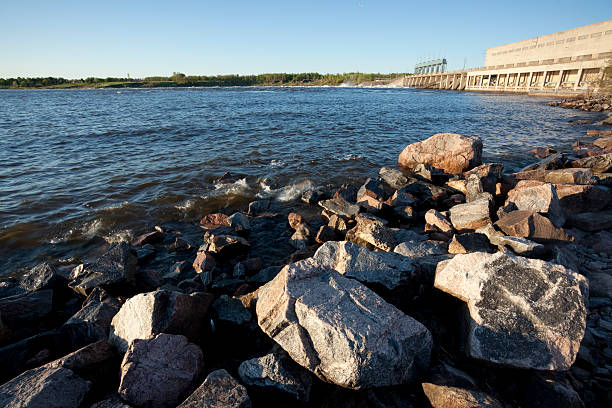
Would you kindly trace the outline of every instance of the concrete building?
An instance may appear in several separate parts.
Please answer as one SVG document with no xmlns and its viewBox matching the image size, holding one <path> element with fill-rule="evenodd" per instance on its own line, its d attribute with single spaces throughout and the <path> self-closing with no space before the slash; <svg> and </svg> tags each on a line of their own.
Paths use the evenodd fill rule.
<svg viewBox="0 0 612 408">
<path fill-rule="evenodd" d="M 414 72 L 417 74 L 433 73 L 442 72 L 446 72 L 447 63 L 446 59 L 437 59 L 417 64 L 416 63 Z"/>
<path fill-rule="evenodd" d="M 404 86 L 441 89 L 459 89 L 485 91 L 572 94 L 581 93 L 595 88 L 597 82 L 603 74 L 603 68 L 608 60 L 612 59 L 612 20 L 606 21 L 513 43 L 489 48 L 486 54 L 485 67 L 467 70 L 409 76 L 404 79 Z"/>
</svg>

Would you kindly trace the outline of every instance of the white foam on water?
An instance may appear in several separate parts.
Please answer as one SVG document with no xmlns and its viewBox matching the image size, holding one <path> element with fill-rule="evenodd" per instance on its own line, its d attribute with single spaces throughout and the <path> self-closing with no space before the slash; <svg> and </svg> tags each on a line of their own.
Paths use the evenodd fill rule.
<svg viewBox="0 0 612 408">
<path fill-rule="evenodd" d="M 305 191 L 314 189 L 315 187 L 311 180 L 304 180 L 303 181 L 285 186 L 278 189 L 273 189 L 267 185 L 260 183 L 261 189 L 256 195 L 257 198 L 264 199 L 271 198 L 281 202 L 287 202 L 295 200 L 302 195 Z"/>
<path fill-rule="evenodd" d="M 180 204 L 175 205 L 174 207 L 180 211 L 186 212 L 188 211 L 195 206 L 196 202 L 194 199 L 189 199 Z"/>
<path fill-rule="evenodd" d="M 248 196 L 251 192 L 251 188 L 248 184 L 246 178 L 244 178 L 232 183 L 219 183 L 214 185 L 215 189 L 210 195 L 216 196 L 229 195 L 239 195 Z M 207 198 L 204 195 L 203 198 Z"/>
<path fill-rule="evenodd" d="M 274 159 L 270 162 L 269 166 L 275 168 L 285 166 L 285 162 L 282 160 L 278 159 Z"/>
<path fill-rule="evenodd" d="M 110 244 L 114 244 L 122 242 L 129 242 L 133 241 L 134 237 L 134 236 L 131 230 L 120 230 L 104 236 L 103 238 L 106 242 Z"/>
</svg>

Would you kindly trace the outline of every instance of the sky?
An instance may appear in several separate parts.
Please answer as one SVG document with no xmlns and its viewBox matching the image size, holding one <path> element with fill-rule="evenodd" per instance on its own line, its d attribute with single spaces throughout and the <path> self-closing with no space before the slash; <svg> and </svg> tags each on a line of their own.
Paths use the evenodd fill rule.
<svg viewBox="0 0 612 408">
<path fill-rule="evenodd" d="M 167 76 L 179 71 L 188 75 L 249 74 L 276 72 L 308 72 L 331 73 L 354 72 L 412 72 L 416 63 L 446 56 L 449 70 L 483 66 L 486 48 L 612 19 L 612 0 L 592 0 L 588 2 L 535 0 L 495 1 L 308 0 L 296 1 L 291 0 L 249 1 L 242 0 L 132 1 L 0 0 L 0 37 L 3 45 L 0 52 L 0 78 L 59 76 L 67 78 L 104 77 L 124 77 L 141 78 L 154 75 Z"/>
</svg>

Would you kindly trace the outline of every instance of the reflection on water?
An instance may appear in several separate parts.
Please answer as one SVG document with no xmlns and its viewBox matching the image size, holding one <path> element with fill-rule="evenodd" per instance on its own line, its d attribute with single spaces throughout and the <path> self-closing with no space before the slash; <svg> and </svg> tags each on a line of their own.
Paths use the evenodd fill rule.
<svg viewBox="0 0 612 408">
<path fill-rule="evenodd" d="M 35 263 L 40 259 L 70 256 L 93 239 L 108 242 L 125 239 L 167 220 L 196 220 L 205 213 L 227 206 L 240 206 L 259 196 L 289 201 L 309 187 L 359 180 L 375 174 L 381 165 L 394 165 L 403 146 L 443 131 L 478 135 L 484 140 L 485 160 L 502 162 L 510 169 L 518 169 L 533 160 L 525 152 L 535 146 L 566 146 L 584 134 L 585 126 L 571 126 L 568 119 L 595 117 L 591 114 L 545 106 L 546 100 L 520 96 L 398 89 L 275 88 L 217 88 L 213 89 L 149 90 L 80 90 L 44 91 L 34 90 L 0 91 L 0 255 L 4 260 L 0 275 Z M 227 171 L 241 176 L 234 184 L 215 184 L 213 180 Z"/>
</svg>

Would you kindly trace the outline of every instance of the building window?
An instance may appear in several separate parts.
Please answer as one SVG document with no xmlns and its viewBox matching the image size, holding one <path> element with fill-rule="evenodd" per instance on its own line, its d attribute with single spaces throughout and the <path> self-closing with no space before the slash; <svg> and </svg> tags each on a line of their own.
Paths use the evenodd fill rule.
<svg viewBox="0 0 612 408">
<path fill-rule="evenodd" d="M 596 38 L 601 37 L 601 33 L 602 34 L 600 31 L 599 33 L 595 33 L 591 34 L 591 38 Z"/>
<path fill-rule="evenodd" d="M 566 41 L 567 43 L 572 42 L 576 41 L 575 40 L 575 37 L 573 37 L 566 39 Z"/>
<path fill-rule="evenodd" d="M 578 39 L 578 40 L 582 40 L 588 38 L 588 35 L 581 35 L 583 36 L 579 36 Z"/>
</svg>

